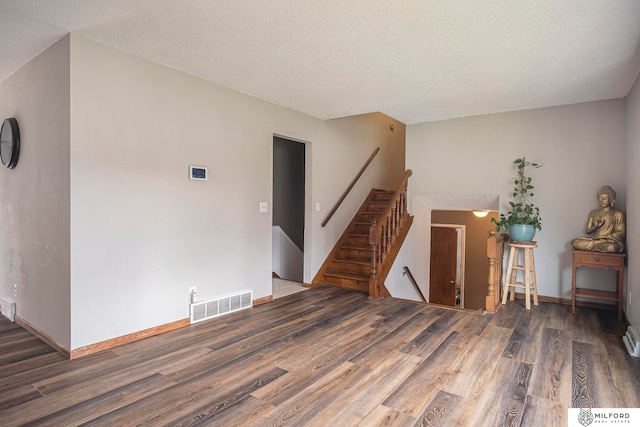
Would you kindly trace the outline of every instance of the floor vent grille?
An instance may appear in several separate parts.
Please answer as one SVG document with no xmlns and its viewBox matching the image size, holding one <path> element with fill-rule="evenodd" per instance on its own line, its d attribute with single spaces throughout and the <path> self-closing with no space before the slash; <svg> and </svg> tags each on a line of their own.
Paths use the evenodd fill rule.
<svg viewBox="0 0 640 427">
<path fill-rule="evenodd" d="M 4 316 L 8 318 L 11 322 L 15 322 L 16 307 L 16 303 L 5 298 L 0 298 L 0 313 Z"/>
<path fill-rule="evenodd" d="M 192 324 L 222 315 L 240 310 L 252 307 L 252 291 L 243 291 L 243 292 L 207 300 L 195 302 L 190 304 L 190 323 Z"/>
<path fill-rule="evenodd" d="M 636 357 L 640 357 L 640 335 L 635 327 L 631 326 L 628 326 L 626 334 L 622 338 L 625 346 L 630 356 Z"/>
</svg>

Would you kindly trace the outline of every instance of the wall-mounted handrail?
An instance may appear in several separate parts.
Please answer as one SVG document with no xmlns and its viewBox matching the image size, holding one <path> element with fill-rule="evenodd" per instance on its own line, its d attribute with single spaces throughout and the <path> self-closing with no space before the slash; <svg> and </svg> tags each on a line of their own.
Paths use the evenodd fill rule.
<svg viewBox="0 0 640 427">
<path fill-rule="evenodd" d="M 421 298 L 423 302 L 427 302 L 427 301 L 410 270 L 409 270 L 408 266 L 404 266 L 403 269 L 404 274 L 406 274 L 408 278 L 413 285 L 418 294 Z"/>
<path fill-rule="evenodd" d="M 333 208 L 322 223 L 321 226 L 324 228 L 331 218 L 335 213 L 341 204 L 346 198 L 349 193 L 354 186 L 372 161 L 379 151 L 381 147 L 377 147 L 362 168 L 358 174 L 354 179 L 346 190 Z"/>
</svg>

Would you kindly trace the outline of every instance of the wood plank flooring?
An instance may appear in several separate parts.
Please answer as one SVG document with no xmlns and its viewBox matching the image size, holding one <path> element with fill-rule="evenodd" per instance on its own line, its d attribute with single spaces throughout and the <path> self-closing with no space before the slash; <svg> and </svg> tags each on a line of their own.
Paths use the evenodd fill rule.
<svg viewBox="0 0 640 427">
<path fill-rule="evenodd" d="M 621 340 L 626 326 L 616 321 L 616 313 L 579 307 L 573 316 L 568 306 L 543 303 L 525 311 L 522 300 L 510 302 L 494 315 L 455 310 L 392 299 L 369 299 L 366 295 L 337 288 L 322 287 L 284 297 L 273 302 L 75 360 L 67 360 L 25 330 L 0 318 L 0 425 L 93 426 L 179 426 L 202 425 L 227 426 L 437 426 L 565 426 L 568 408 L 580 406 L 603 407 L 640 407 L 640 360 L 628 357 Z"/>
</svg>

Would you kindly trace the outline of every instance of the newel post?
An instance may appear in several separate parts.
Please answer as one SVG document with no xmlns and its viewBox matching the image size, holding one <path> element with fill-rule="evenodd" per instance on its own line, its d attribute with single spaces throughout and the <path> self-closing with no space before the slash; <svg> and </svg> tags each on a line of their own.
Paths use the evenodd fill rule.
<svg viewBox="0 0 640 427">
<path fill-rule="evenodd" d="M 371 276 L 375 278 L 377 266 L 377 253 L 378 241 L 377 224 L 377 220 L 373 218 L 369 231 L 369 244 L 371 248 L 372 252 L 371 259 Z"/>
<path fill-rule="evenodd" d="M 495 312 L 496 304 L 495 291 L 495 287 L 497 276 L 496 272 L 497 244 L 496 232 L 494 230 L 490 230 L 487 242 L 487 254 L 489 266 L 488 285 L 488 291 L 486 299 L 485 309 L 489 312 Z"/>
<path fill-rule="evenodd" d="M 495 292 L 495 268 L 493 268 L 496 264 L 496 242 L 495 231 L 491 230 L 489 233 L 487 252 L 489 260 L 490 269 L 489 270 L 488 291 L 488 295 L 493 296 Z"/>
</svg>

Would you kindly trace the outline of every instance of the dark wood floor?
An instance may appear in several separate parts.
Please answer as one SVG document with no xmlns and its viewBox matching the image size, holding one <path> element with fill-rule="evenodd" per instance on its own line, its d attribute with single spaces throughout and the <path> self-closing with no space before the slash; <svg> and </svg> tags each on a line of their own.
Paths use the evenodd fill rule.
<svg viewBox="0 0 640 427">
<path fill-rule="evenodd" d="M 213 425 L 228 426 L 313 425 L 317 426 L 440 425 L 483 426 L 504 425 L 541 426 L 566 425 L 567 407 L 640 407 L 640 362 L 627 356 L 621 341 L 625 326 L 617 322 L 615 313 L 581 308 L 572 316 L 566 306 L 545 303 L 526 311 L 522 300 L 507 304 L 495 315 L 458 311 L 391 299 L 369 299 L 363 294 L 325 287 L 295 294 L 263 305 L 69 362 L 19 326 L 0 320 L 0 426 L 31 425 Z"/>
</svg>

